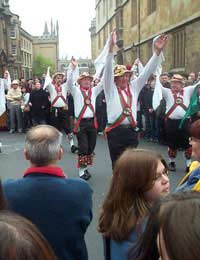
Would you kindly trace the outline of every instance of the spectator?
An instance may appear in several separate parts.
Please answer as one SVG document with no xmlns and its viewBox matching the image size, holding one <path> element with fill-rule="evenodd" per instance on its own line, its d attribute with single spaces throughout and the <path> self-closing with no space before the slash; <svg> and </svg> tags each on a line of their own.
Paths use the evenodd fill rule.
<svg viewBox="0 0 200 260">
<path fill-rule="evenodd" d="M 149 213 L 149 209 L 155 200 L 169 193 L 169 183 L 167 165 L 163 158 L 159 155 L 145 150 L 141 150 L 127 149 L 119 158 L 116 163 L 114 168 L 113 175 L 109 191 L 104 201 L 99 221 L 99 232 L 101 232 L 104 238 L 105 246 L 105 259 L 118 260 L 124 260 L 128 259 L 127 256 L 130 246 L 136 243 L 138 239 L 144 231 L 146 219 Z"/>
<path fill-rule="evenodd" d="M 38 81 L 35 85 L 35 90 L 32 91 L 30 95 L 29 104 L 31 113 L 32 123 L 35 126 L 39 124 L 46 124 L 48 114 L 49 114 L 50 103 L 48 97 L 48 93 L 44 90 L 41 87 L 41 83 L 39 82 Z"/>
<path fill-rule="evenodd" d="M 22 97 L 21 106 L 22 112 L 23 132 L 26 132 L 31 126 L 31 120 L 30 111 L 30 107 L 28 103 L 29 103 L 30 94 L 27 90 L 27 87 L 23 86 L 21 87 Z"/>
<path fill-rule="evenodd" d="M 200 119 L 196 121 L 191 125 L 190 132 L 191 137 L 190 138 L 190 143 L 192 146 L 192 154 L 196 161 L 192 162 L 189 172 L 186 175 L 181 181 L 178 186 L 176 190 L 176 191 L 193 190 L 200 191 L 200 146 Z"/>
<path fill-rule="evenodd" d="M 63 152 L 61 145 L 62 135 L 58 130 L 51 126 L 45 125 L 40 125 L 30 129 L 27 133 L 25 144 L 25 158 L 30 161 L 31 167 L 27 169 L 22 178 L 17 180 L 9 180 L 4 182 L 3 187 L 4 193 L 8 203 L 8 207 L 15 212 L 29 219 L 36 225 L 52 247 L 59 260 L 73 260 L 71 259 L 88 260 L 87 250 L 84 238 L 87 228 L 91 221 L 92 217 L 92 192 L 88 184 L 83 180 L 67 178 L 62 169 L 55 164 L 62 158 Z"/>
<path fill-rule="evenodd" d="M 2 211 L 0 215 L 0 259 L 13 260 L 21 260 L 25 259 L 30 260 L 55 260 L 57 259 L 54 254 L 50 246 L 46 240 L 35 226 L 31 222 L 24 218 L 20 216 L 10 212 Z"/>
<path fill-rule="evenodd" d="M 188 77 L 188 82 L 189 80 L 190 85 L 192 85 L 196 83 L 196 76 L 194 72 L 191 72 Z"/>
<path fill-rule="evenodd" d="M 10 132 L 8 133 L 14 133 L 16 129 L 16 120 L 17 122 L 17 128 L 19 133 L 22 133 L 22 119 L 21 102 L 22 98 L 21 87 L 20 89 L 18 80 L 13 80 L 11 86 L 11 90 L 10 88 L 6 97 L 9 102 L 9 107 L 10 125 Z"/>
<path fill-rule="evenodd" d="M 137 246 L 131 249 L 129 260 L 154 260 L 158 259 L 167 260 L 188 260 L 199 259 L 200 252 L 199 247 L 200 239 L 199 237 L 200 227 L 199 223 L 200 219 L 200 194 L 193 191 L 170 195 L 155 204 L 152 209 L 143 235 Z"/>
</svg>

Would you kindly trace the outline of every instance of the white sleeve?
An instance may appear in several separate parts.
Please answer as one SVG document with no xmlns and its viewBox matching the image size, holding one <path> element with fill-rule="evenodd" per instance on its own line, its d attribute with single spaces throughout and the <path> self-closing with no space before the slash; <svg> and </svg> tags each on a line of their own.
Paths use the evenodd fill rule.
<svg viewBox="0 0 200 260">
<path fill-rule="evenodd" d="M 47 72 L 45 77 L 45 81 L 44 84 L 43 89 L 48 88 L 49 88 L 50 83 L 51 85 L 52 79 L 50 75 L 50 70 L 49 72 L 50 68 L 48 66 Z"/>
<path fill-rule="evenodd" d="M 113 64 L 114 62 L 113 53 L 108 53 L 106 60 L 104 71 L 103 78 L 103 83 L 104 91 L 106 96 L 110 96 L 113 90 L 114 80 L 114 71 Z"/>
<path fill-rule="evenodd" d="M 154 53 L 150 60 L 148 62 L 145 66 L 143 70 L 140 75 L 136 79 L 131 82 L 131 87 L 135 89 L 133 91 L 138 93 L 138 96 L 141 90 L 145 85 L 145 84 L 153 72 L 154 72 L 158 65 L 160 65 L 163 61 L 163 56 L 161 52 L 159 56 L 155 53 Z"/>
<path fill-rule="evenodd" d="M 159 76 L 156 77 L 155 87 L 152 100 L 152 105 L 154 110 L 156 110 L 158 106 L 159 106 L 161 101 L 163 97 L 162 92 L 162 85 L 160 81 Z"/>
<path fill-rule="evenodd" d="M 66 81 L 67 87 L 69 91 L 72 95 L 73 97 L 74 95 L 74 93 L 76 89 L 76 84 L 77 78 L 76 80 L 77 75 L 77 71 L 76 69 L 74 70 L 70 67 L 69 66 L 67 73 L 67 83 Z"/>
</svg>

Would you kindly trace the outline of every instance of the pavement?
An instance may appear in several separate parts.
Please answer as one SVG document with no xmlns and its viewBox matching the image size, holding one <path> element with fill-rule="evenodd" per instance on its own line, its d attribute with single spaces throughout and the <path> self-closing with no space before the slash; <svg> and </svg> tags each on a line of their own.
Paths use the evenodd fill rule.
<svg viewBox="0 0 200 260">
<path fill-rule="evenodd" d="M 103 248 L 101 235 L 97 231 L 99 213 L 103 200 L 108 189 L 112 173 L 110 158 L 106 141 L 103 136 L 98 136 L 98 138 L 95 152 L 96 156 L 94 165 L 91 169 L 92 177 L 88 182 L 93 190 L 93 220 L 87 231 L 86 240 L 89 256 L 89 260 L 103 260 Z M 7 132 L 0 132 L 0 140 L 2 143 L 2 153 L 0 153 L 0 175 L 2 180 L 13 178 L 20 178 L 27 167 L 29 167 L 29 163 L 24 158 L 23 153 L 25 134 L 18 134 L 20 133 L 10 134 Z M 63 140 L 64 155 L 62 161 L 57 165 L 61 166 L 69 177 L 78 177 L 78 173 L 76 167 L 76 160 L 77 156 L 71 153 L 66 136 Z M 182 177 L 185 175 L 185 166 L 183 152 L 179 152 L 176 161 L 177 167 L 177 171 L 170 174 L 171 191 L 173 191 Z M 142 140 L 140 140 L 139 148 L 143 148 L 160 152 L 165 158 L 167 161 L 167 147 L 156 143 L 153 143 Z"/>
</svg>

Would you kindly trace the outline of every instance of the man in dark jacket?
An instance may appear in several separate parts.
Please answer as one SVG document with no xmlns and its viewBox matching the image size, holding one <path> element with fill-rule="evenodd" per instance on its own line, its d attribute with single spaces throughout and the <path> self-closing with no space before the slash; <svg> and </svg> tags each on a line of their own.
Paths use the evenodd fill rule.
<svg viewBox="0 0 200 260">
<path fill-rule="evenodd" d="M 35 85 L 35 90 L 34 90 L 30 93 L 30 97 L 29 101 L 31 116 L 32 120 L 32 124 L 35 126 L 39 124 L 46 124 L 47 118 L 49 112 L 50 104 L 48 97 L 48 93 L 44 90 L 41 87 L 41 83 L 39 82 L 38 81 Z"/>
<path fill-rule="evenodd" d="M 61 145 L 62 135 L 58 130 L 51 126 L 45 125 L 39 125 L 29 130 L 26 137 L 24 154 L 26 159 L 30 161 L 31 167 L 26 170 L 22 178 L 17 180 L 8 180 L 3 183 L 3 189 L 10 209 L 32 221 L 39 229 L 43 234 L 45 238 L 49 241 L 59 260 L 70 260 L 74 259 L 81 260 L 88 260 L 87 250 L 84 238 L 87 228 L 92 219 L 92 192 L 89 186 L 84 180 L 67 178 L 62 169 L 55 164 L 62 158 L 63 152 Z"/>
</svg>

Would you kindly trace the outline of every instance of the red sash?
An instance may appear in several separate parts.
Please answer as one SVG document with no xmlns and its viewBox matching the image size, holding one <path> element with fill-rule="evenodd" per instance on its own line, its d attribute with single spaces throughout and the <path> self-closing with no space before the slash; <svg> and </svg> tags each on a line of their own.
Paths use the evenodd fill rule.
<svg viewBox="0 0 200 260">
<path fill-rule="evenodd" d="M 105 132 L 108 132 L 117 127 L 118 127 L 127 117 L 131 125 L 135 128 L 136 128 L 137 124 L 134 119 L 132 112 L 132 95 L 130 90 L 130 86 L 129 85 L 126 91 L 125 89 L 125 92 L 127 96 L 127 102 L 125 99 L 122 93 L 122 92 L 121 88 L 117 88 L 120 99 L 120 101 L 122 108 L 122 112 L 119 116 L 112 124 L 108 124 L 106 127 Z"/>
<path fill-rule="evenodd" d="M 67 102 L 66 98 L 62 95 L 62 85 L 60 86 L 55 85 L 55 89 L 57 93 L 57 95 L 53 101 L 51 105 L 53 107 L 59 98 L 61 98 L 64 102 L 66 107 L 67 103 Z"/>
<path fill-rule="evenodd" d="M 177 96 L 178 93 L 172 92 L 174 99 L 174 103 L 171 108 L 170 108 L 166 114 L 165 119 L 165 121 L 167 121 L 169 117 L 178 106 L 182 107 L 185 111 L 187 110 L 187 106 L 183 103 L 183 97 L 180 97 Z M 183 96 L 183 92 L 182 90 L 181 95 Z"/>
<path fill-rule="evenodd" d="M 93 105 L 92 104 L 91 100 L 92 92 L 90 87 L 89 92 L 87 96 L 85 89 L 81 88 L 80 88 L 82 95 L 84 99 L 84 105 L 81 110 L 77 118 L 75 118 L 75 125 L 74 132 L 76 133 L 80 131 L 80 128 L 79 128 L 81 120 L 82 120 L 87 108 L 89 107 L 93 113 L 94 117 L 94 126 L 97 130 L 98 126 L 95 110 Z"/>
</svg>

